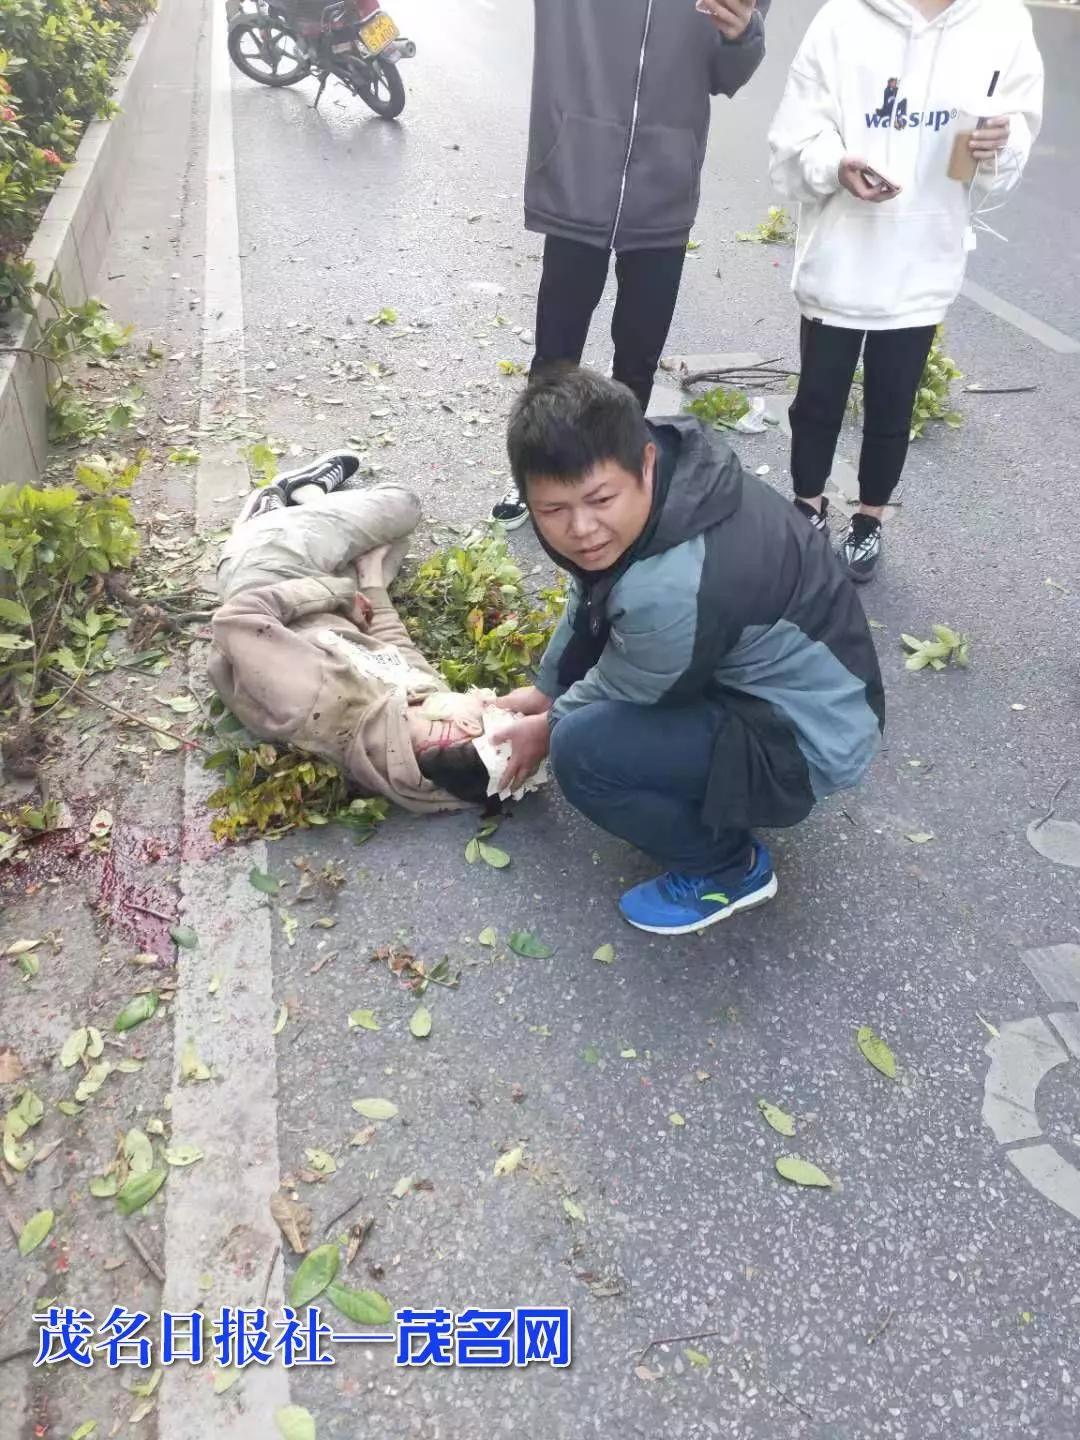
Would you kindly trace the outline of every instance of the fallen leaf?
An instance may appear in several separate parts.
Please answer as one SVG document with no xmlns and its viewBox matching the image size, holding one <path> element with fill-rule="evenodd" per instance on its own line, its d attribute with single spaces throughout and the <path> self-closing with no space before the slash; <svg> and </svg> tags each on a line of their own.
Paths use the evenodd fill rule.
<svg viewBox="0 0 1080 1440">
<path fill-rule="evenodd" d="M 548 958 L 554 953 L 552 949 L 528 931 L 518 931 L 511 934 L 508 942 L 511 949 L 521 957 L 544 959 Z"/>
<path fill-rule="evenodd" d="M 600 946 L 593 954 L 593 959 L 604 964 L 612 964 L 616 958 L 614 948 L 609 942 Z"/>
<path fill-rule="evenodd" d="M 70 1440 L 85 1440 L 97 1430 L 97 1423 L 95 1419 L 81 1423 L 71 1435 Z"/>
<path fill-rule="evenodd" d="M 357 1147 L 361 1147 L 370 1144 L 377 1134 L 377 1129 L 375 1125 L 368 1125 L 353 1135 L 349 1142 L 350 1146 Z"/>
<path fill-rule="evenodd" d="M 479 856 L 490 868 L 501 869 L 508 867 L 512 861 L 510 855 L 501 849 L 478 839 L 477 846 Z"/>
<path fill-rule="evenodd" d="M 479 933 L 478 944 L 492 949 L 497 943 L 497 934 L 493 927 L 487 927 Z"/>
<path fill-rule="evenodd" d="M 935 835 L 931 832 L 915 832 L 906 834 L 905 837 L 910 843 L 917 845 L 922 845 L 930 842 L 935 839 Z"/>
<path fill-rule="evenodd" d="M 793 1118 L 766 1100 L 759 1098 L 757 1102 L 758 1107 L 765 1121 L 777 1132 L 786 1136 L 794 1136 L 796 1132 L 796 1126 Z"/>
<path fill-rule="evenodd" d="M 425 1006 L 421 1005 L 414 1012 L 409 1023 L 410 1031 L 415 1038 L 423 1039 L 430 1035 L 432 1027 L 432 1017 L 430 1012 Z"/>
<path fill-rule="evenodd" d="M 272 1029 L 272 1034 L 276 1036 L 284 1029 L 289 1017 L 289 1009 L 287 1003 L 283 1002 L 279 1007 Z"/>
<path fill-rule="evenodd" d="M 111 832 L 113 825 L 113 817 L 109 811 L 103 809 L 95 813 L 89 824 L 89 833 L 94 838 L 103 838 Z"/>
<path fill-rule="evenodd" d="M 415 1177 L 411 1175 L 400 1178 L 394 1185 L 391 1192 L 393 1198 L 401 1200 L 414 1188 Z"/>
<path fill-rule="evenodd" d="M 673 1126 L 678 1128 L 686 1126 L 686 1119 L 678 1112 L 672 1111 L 668 1117 L 669 1123 Z"/>
<path fill-rule="evenodd" d="M 325 1290 L 335 1278 L 339 1267 L 340 1255 L 336 1244 L 324 1244 L 309 1253 L 301 1263 L 293 1278 L 290 1291 L 291 1303 L 295 1306 L 307 1305 Z"/>
<path fill-rule="evenodd" d="M 164 1158 L 167 1164 L 176 1167 L 187 1167 L 204 1158 L 204 1152 L 194 1145 L 181 1145 L 168 1148 L 164 1151 Z"/>
<path fill-rule="evenodd" d="M 307 1252 L 311 1226 L 311 1212 L 307 1207 L 278 1191 L 272 1196 L 269 1205 L 271 1215 L 295 1254 L 303 1254 Z"/>
<path fill-rule="evenodd" d="M 467 842 L 464 853 L 467 863 L 474 864 L 480 859 L 480 845 L 478 840 L 474 837 Z"/>
<path fill-rule="evenodd" d="M 318 1148 L 309 1148 L 304 1151 L 310 1165 L 318 1174 L 327 1175 L 335 1173 L 338 1167 L 332 1155 L 324 1149 Z"/>
<path fill-rule="evenodd" d="M 350 1013 L 348 1017 L 348 1024 L 350 1028 L 361 1028 L 371 1031 L 377 1031 L 381 1028 L 373 1010 L 367 1009 L 359 1009 Z"/>
<path fill-rule="evenodd" d="M 188 1039 L 182 1048 L 180 1058 L 180 1082 L 196 1082 L 209 1081 L 212 1077 L 212 1070 L 200 1059 L 194 1040 Z"/>
<path fill-rule="evenodd" d="M 248 878 L 251 886 L 261 893 L 270 896 L 277 895 L 281 888 L 281 882 L 268 873 L 254 867 L 249 872 Z"/>
<path fill-rule="evenodd" d="M 493 1174 L 498 1177 L 512 1174 L 519 1168 L 524 1156 L 524 1150 L 523 1146 L 518 1146 L 500 1155 L 493 1166 Z"/>
<path fill-rule="evenodd" d="M 82 1113 L 82 1108 L 71 1101 L 60 1101 L 57 1107 L 63 1114 L 70 1116 L 76 1116 Z"/>
<path fill-rule="evenodd" d="M 19 1173 L 25 1172 L 34 1154 L 34 1144 L 21 1145 L 5 1126 L 3 1134 L 3 1153 L 4 1159 L 11 1169 Z"/>
<path fill-rule="evenodd" d="M 81 1103 L 88 1099 L 101 1088 L 111 1071 L 111 1067 L 108 1062 L 103 1061 L 91 1066 L 78 1086 L 75 1093 L 75 1100 Z"/>
<path fill-rule="evenodd" d="M 597 1065 L 601 1058 L 598 1049 L 593 1045 L 589 1045 L 582 1053 L 582 1057 L 587 1064 L 593 1065 Z"/>
<path fill-rule="evenodd" d="M 775 1168 L 782 1177 L 800 1186 L 832 1188 L 833 1183 L 825 1173 L 815 1165 L 797 1156 L 780 1156 L 775 1163 Z"/>
<path fill-rule="evenodd" d="M 178 925 L 170 929 L 169 934 L 173 942 L 182 949 L 193 950 L 197 948 L 198 940 L 196 933 L 191 927 L 184 925 Z"/>
<path fill-rule="evenodd" d="M 289 947 L 294 946 L 299 925 L 298 919 L 288 911 L 281 909 L 279 913 L 286 942 Z"/>
<path fill-rule="evenodd" d="M 859 1049 L 870 1064 L 888 1078 L 896 1079 L 897 1067 L 895 1056 L 887 1044 L 868 1026 L 863 1026 L 858 1030 L 856 1038 Z"/>
<path fill-rule="evenodd" d="M 89 1033 L 85 1026 L 69 1034 L 60 1053 L 60 1063 L 63 1068 L 70 1068 L 79 1062 L 86 1051 L 89 1040 Z"/>
<path fill-rule="evenodd" d="M 211 978 L 208 984 L 207 991 L 209 995 L 214 995 L 219 992 L 222 978 L 220 974 L 214 974 Z"/>
<path fill-rule="evenodd" d="M 153 1170 L 153 1150 L 152 1143 L 147 1135 L 139 1129 L 131 1129 L 126 1133 L 123 1143 L 123 1151 L 124 1157 L 132 1174 L 144 1174 Z"/>
<path fill-rule="evenodd" d="M 51 1209 L 38 1212 L 27 1221 L 19 1235 L 17 1245 L 20 1256 L 27 1256 L 42 1243 L 51 1231 L 54 1221 L 54 1213 Z"/>
<path fill-rule="evenodd" d="M 24 1071 L 22 1063 L 17 1054 L 9 1048 L 0 1049 L 0 1084 L 11 1084 L 16 1083 L 22 1078 Z"/>
<path fill-rule="evenodd" d="M 104 1039 L 100 1030 L 92 1026 L 87 1026 L 88 1042 L 86 1052 L 87 1058 L 96 1060 L 103 1054 L 104 1046 Z"/>
<path fill-rule="evenodd" d="M 325 1293 L 327 1299 L 344 1315 L 355 1323 L 363 1325 L 385 1326 L 391 1323 L 393 1314 L 390 1304 L 381 1294 L 368 1290 L 352 1290 L 333 1281 L 327 1287 Z"/>
<path fill-rule="evenodd" d="M 352 1102 L 352 1108 L 367 1119 L 374 1120 L 386 1120 L 394 1118 L 398 1113 L 398 1107 L 394 1103 L 382 1098 L 363 1098 Z"/>
<path fill-rule="evenodd" d="M 638 1058 L 638 1052 L 632 1047 L 620 1051 L 620 1058 L 631 1060 Z"/>
<path fill-rule="evenodd" d="M 118 1187 L 117 1176 L 111 1172 L 103 1176 L 95 1176 L 90 1179 L 88 1187 L 91 1195 L 97 1198 L 110 1198 L 116 1195 Z"/>
<path fill-rule="evenodd" d="M 685 1347 L 684 1353 L 690 1364 L 696 1368 L 708 1368 L 711 1363 L 710 1358 L 705 1353 L 690 1347 Z"/>
<path fill-rule="evenodd" d="M 317 1440 L 315 1420 L 307 1409 L 298 1405 L 289 1405 L 275 1410 L 275 1423 L 283 1440 Z"/>
<path fill-rule="evenodd" d="M 12 943 L 6 950 L 6 955 L 12 958 L 17 958 L 27 954 L 39 947 L 42 943 L 40 939 L 21 939 Z"/>
<path fill-rule="evenodd" d="M 662 1372 L 654 1371 L 643 1365 L 637 1365 L 634 1371 L 636 1377 L 645 1382 L 654 1382 L 662 1377 Z"/>
<path fill-rule="evenodd" d="M 135 996 L 123 1009 L 114 1022 L 114 1032 L 125 1032 L 153 1017 L 158 1008 L 160 997 L 156 991 L 151 991 Z"/>
<path fill-rule="evenodd" d="M 564 1211 L 570 1220 L 580 1223 L 586 1223 L 587 1218 L 585 1212 L 570 1197 L 564 1197 L 562 1202 Z"/>
<path fill-rule="evenodd" d="M 115 1068 L 118 1072 L 128 1074 L 138 1073 L 143 1067 L 144 1062 L 130 1057 L 126 1057 L 119 1060 Z"/>
<path fill-rule="evenodd" d="M 117 1204 L 122 1214 L 128 1216 L 144 1206 L 155 1196 L 165 1182 L 168 1171 L 157 1169 L 147 1173 L 130 1176 L 117 1193 Z"/>
</svg>

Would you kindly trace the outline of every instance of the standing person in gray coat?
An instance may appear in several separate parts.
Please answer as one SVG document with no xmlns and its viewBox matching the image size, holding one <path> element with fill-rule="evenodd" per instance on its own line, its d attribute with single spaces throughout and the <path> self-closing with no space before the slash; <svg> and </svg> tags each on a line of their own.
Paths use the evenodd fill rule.
<svg viewBox="0 0 1080 1440">
<path fill-rule="evenodd" d="M 546 236 L 537 312 L 533 376 L 555 362 L 579 363 L 614 251 L 619 292 L 613 317 L 614 377 L 628 386 L 646 409 L 676 304 L 689 235 L 697 212 L 713 95 L 733 96 L 755 73 L 765 53 L 764 19 L 770 0 L 664 0 L 535 0 L 535 52 L 525 198 L 526 228 Z M 514 492 L 493 508 L 493 517 L 511 528 L 524 522 L 528 511 Z"/>
</svg>

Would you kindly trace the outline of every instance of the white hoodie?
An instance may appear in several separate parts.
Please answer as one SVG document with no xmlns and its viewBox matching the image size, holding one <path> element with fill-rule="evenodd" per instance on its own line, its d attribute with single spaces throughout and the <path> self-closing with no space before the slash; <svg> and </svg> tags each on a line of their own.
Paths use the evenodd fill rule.
<svg viewBox="0 0 1080 1440">
<path fill-rule="evenodd" d="M 907 0 L 830 0 L 813 19 L 797 55 L 769 135 L 772 181 L 783 196 L 803 202 L 792 285 L 804 316 L 841 327 L 878 330 L 938 324 L 959 292 L 966 264 L 965 238 L 973 210 L 1011 190 L 1018 182 L 1042 120 L 1043 70 L 1029 14 L 1019 0 L 955 0 L 937 19 L 927 22 Z M 1012 135 L 996 166 L 984 163 L 973 187 L 947 177 L 954 136 L 980 116 L 1009 115 Z M 838 165 L 851 154 L 901 188 L 901 194 L 882 203 L 860 201 L 839 186 Z M 987 94 L 998 71 L 993 97 Z"/>
</svg>

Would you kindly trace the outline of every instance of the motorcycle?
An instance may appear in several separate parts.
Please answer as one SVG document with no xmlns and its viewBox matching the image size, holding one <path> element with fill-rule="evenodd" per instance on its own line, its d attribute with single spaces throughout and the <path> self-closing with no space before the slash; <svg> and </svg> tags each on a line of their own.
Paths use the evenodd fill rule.
<svg viewBox="0 0 1080 1440">
<path fill-rule="evenodd" d="M 416 55 L 415 43 L 401 36 L 397 26 L 376 0 L 336 0 L 328 6 L 317 0 L 228 0 L 228 47 L 231 60 L 243 74 L 259 83 L 276 88 L 292 85 L 314 74 L 319 80 L 315 108 L 331 75 L 339 80 L 382 118 L 395 119 L 405 107 L 405 91 L 397 63 Z"/>
</svg>

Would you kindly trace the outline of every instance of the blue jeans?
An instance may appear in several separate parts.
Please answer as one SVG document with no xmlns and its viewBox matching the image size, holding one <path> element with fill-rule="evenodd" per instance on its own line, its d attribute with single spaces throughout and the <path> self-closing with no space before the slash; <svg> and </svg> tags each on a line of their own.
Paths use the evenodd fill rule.
<svg viewBox="0 0 1080 1440">
<path fill-rule="evenodd" d="M 613 702 L 586 705 L 557 722 L 552 730 L 550 760 L 556 779 L 569 802 L 596 825 L 656 858 L 666 869 L 685 874 L 710 876 L 727 872 L 730 880 L 742 877 L 750 863 L 752 836 L 746 828 L 717 829 L 701 819 L 718 740 L 731 718 L 723 703 L 703 702 L 675 709 Z"/>
</svg>

